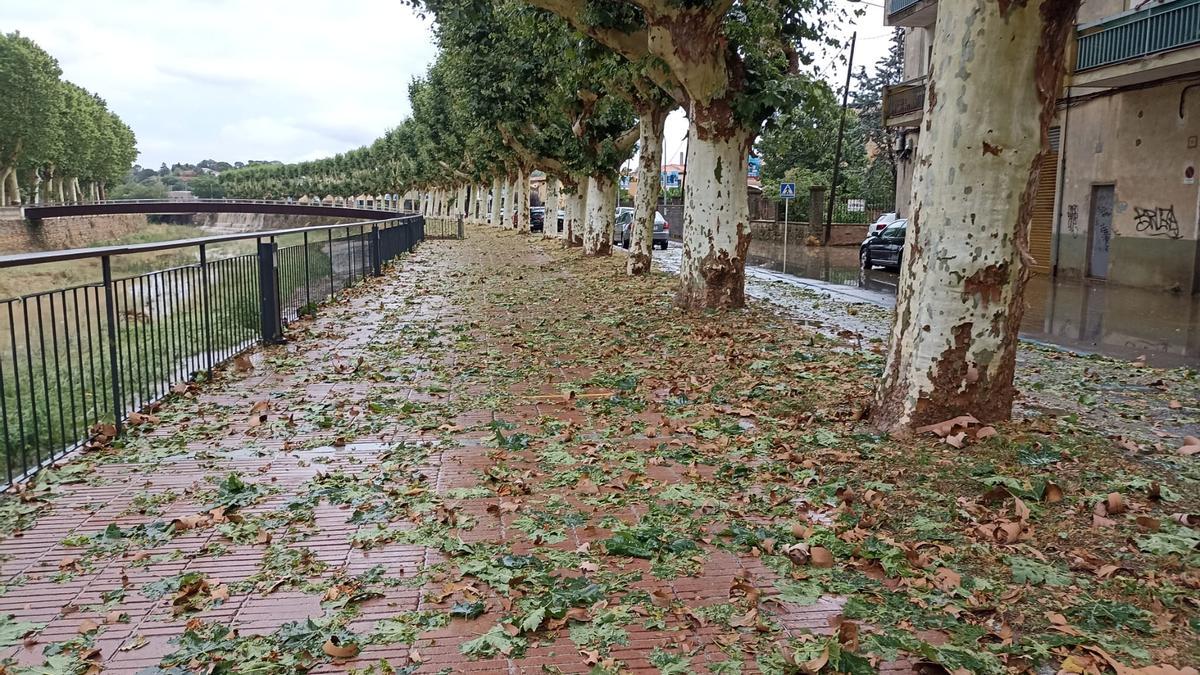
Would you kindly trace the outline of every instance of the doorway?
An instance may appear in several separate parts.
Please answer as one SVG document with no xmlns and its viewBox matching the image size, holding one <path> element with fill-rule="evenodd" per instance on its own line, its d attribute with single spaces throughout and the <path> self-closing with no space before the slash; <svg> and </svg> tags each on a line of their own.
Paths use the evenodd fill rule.
<svg viewBox="0 0 1200 675">
<path fill-rule="evenodd" d="M 1112 238 L 1112 220 L 1115 189 L 1113 185 L 1097 185 L 1092 187 L 1089 234 L 1090 242 L 1088 276 L 1097 279 L 1107 279 L 1109 264 L 1110 243 Z"/>
</svg>

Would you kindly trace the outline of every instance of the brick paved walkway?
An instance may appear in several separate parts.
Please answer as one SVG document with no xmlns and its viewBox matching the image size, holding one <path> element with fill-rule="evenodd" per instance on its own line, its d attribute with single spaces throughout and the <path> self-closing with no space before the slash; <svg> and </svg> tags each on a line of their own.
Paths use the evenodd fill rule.
<svg viewBox="0 0 1200 675">
<path fill-rule="evenodd" d="M 757 345 L 732 322 L 717 318 L 690 326 L 723 346 L 693 372 L 662 371 L 664 355 L 681 348 L 680 335 L 654 322 L 671 315 L 668 281 L 622 279 L 619 260 L 585 260 L 503 233 L 474 230 L 466 241 L 430 241 L 397 268 L 289 331 L 289 344 L 254 352 L 252 370 L 228 368 L 214 381 L 171 399 L 121 448 L 89 454 L 55 475 L 55 494 L 34 527 L 0 543 L 0 614 L 45 627 L 0 655 L 20 664 L 40 664 L 49 654 L 103 665 L 104 672 L 129 673 L 160 665 L 205 670 L 214 661 L 285 664 L 255 672 L 342 672 L 386 661 L 395 669 L 419 665 L 419 672 L 575 672 L 661 669 L 676 672 L 751 672 L 789 639 L 836 631 L 840 602 L 830 597 L 811 603 L 779 594 L 787 562 L 769 535 L 729 532 L 731 512 L 745 525 L 792 528 L 821 518 L 775 519 L 771 513 L 805 513 L 804 503 L 770 485 L 748 491 L 727 480 L 739 464 L 709 461 L 706 452 L 734 453 L 755 441 L 755 416 L 710 405 L 691 411 L 684 405 L 694 388 L 744 384 L 712 373 L 752 363 L 759 348 L 782 348 L 763 337 Z M 357 656 L 333 659 L 320 652 L 329 634 L 360 646 Z M 657 308 L 643 324 L 628 309 L 641 297 Z M 177 641 L 186 632 L 209 639 L 189 655 Z M 648 551 L 632 555 L 615 548 L 614 531 Z M 237 629 L 240 638 L 222 643 L 212 631 L 221 624 Z M 289 623 L 313 619 L 309 634 Z"/>
</svg>

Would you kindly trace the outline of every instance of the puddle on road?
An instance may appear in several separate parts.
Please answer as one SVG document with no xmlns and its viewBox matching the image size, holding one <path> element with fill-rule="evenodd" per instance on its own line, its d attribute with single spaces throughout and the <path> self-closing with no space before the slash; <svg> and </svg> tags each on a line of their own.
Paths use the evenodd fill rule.
<svg viewBox="0 0 1200 675">
<path fill-rule="evenodd" d="M 1109 285 L 1101 282 L 1053 280 L 1045 276 L 1036 276 L 1030 281 L 1025 294 L 1027 308 L 1022 324 L 1022 337 L 1075 351 L 1100 354 L 1131 361 L 1143 355 L 1150 366 L 1200 368 L 1200 297 Z M 748 257 L 748 264 L 767 270 L 870 292 L 863 297 L 888 306 L 893 305 L 898 283 L 898 274 L 881 270 L 859 270 L 857 249 L 853 247 L 820 248 L 791 244 L 786 250 L 786 265 L 782 243 L 769 241 L 753 241 Z"/>
</svg>

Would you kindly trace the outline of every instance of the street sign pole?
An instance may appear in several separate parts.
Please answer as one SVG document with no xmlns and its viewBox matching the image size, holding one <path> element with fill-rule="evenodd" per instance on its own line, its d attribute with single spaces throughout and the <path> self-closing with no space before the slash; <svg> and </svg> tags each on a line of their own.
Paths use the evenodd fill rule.
<svg viewBox="0 0 1200 675">
<path fill-rule="evenodd" d="M 780 198 L 785 202 L 785 211 L 782 264 L 783 264 L 783 273 L 786 273 L 786 268 L 788 249 L 789 227 L 789 211 L 790 201 L 796 197 L 796 187 L 795 183 L 780 183 Z"/>
<path fill-rule="evenodd" d="M 783 244 L 783 273 L 786 274 L 788 247 L 789 213 L 790 199 L 785 199 L 785 215 Z"/>
</svg>

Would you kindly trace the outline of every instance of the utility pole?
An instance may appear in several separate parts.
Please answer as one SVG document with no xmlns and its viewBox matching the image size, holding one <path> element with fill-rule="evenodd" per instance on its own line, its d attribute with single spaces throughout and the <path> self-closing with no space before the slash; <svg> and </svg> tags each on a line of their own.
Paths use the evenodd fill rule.
<svg viewBox="0 0 1200 675">
<path fill-rule="evenodd" d="M 688 154 L 690 151 L 690 128 L 688 133 L 685 137 L 685 150 L 683 160 L 683 174 L 680 181 L 681 199 L 681 203 L 686 203 L 686 187 L 688 164 Z"/>
<path fill-rule="evenodd" d="M 853 32 L 851 41 L 845 88 L 843 94 L 843 100 L 839 125 L 838 137 L 836 145 L 833 177 L 830 189 L 830 195 L 825 225 L 824 240 L 827 246 L 831 238 L 833 214 L 837 196 L 837 188 L 840 177 L 845 121 L 848 104 L 848 95 L 852 78 L 857 32 Z"/>
</svg>

